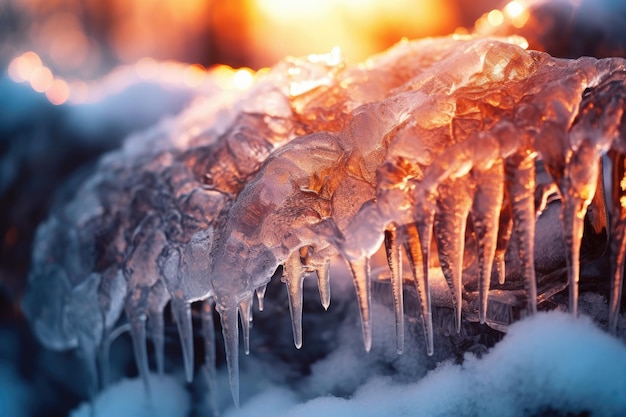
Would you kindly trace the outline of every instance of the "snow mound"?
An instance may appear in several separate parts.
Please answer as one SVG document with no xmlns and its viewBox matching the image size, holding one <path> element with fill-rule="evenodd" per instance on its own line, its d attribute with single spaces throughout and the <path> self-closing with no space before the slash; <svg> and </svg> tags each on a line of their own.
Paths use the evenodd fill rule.
<svg viewBox="0 0 626 417">
<path fill-rule="evenodd" d="M 294 406 L 293 395 L 284 395 L 282 403 L 275 392 L 271 395 L 272 401 L 264 402 L 262 393 L 239 410 L 231 409 L 227 416 L 269 415 L 291 417 L 326 416 L 392 417 L 409 416 L 530 416 L 553 412 L 557 415 L 588 413 L 593 416 L 626 416 L 626 347 L 623 342 L 601 331 L 586 317 L 576 318 L 563 312 L 541 313 L 513 325 L 506 337 L 481 359 L 468 354 L 462 366 L 445 362 L 416 383 L 401 386 L 387 377 L 372 377 L 349 399 L 334 397 L 319 397 Z"/>
<path fill-rule="evenodd" d="M 143 384 L 140 378 L 122 380 L 103 391 L 98 395 L 95 401 L 95 417 L 183 417 L 188 415 L 190 408 L 190 397 L 184 386 L 179 379 L 171 376 L 161 376 L 153 374 L 149 376 L 151 393 L 150 397 L 146 396 Z M 71 413 L 69 417 L 92 417 L 90 403 L 83 403 Z"/>
</svg>

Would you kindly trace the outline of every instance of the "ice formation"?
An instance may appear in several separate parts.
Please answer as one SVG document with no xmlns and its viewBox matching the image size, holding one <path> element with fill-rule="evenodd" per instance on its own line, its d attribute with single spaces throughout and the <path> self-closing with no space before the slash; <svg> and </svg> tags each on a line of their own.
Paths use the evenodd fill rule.
<svg viewBox="0 0 626 417">
<path fill-rule="evenodd" d="M 384 244 L 394 304 L 398 353 L 404 349 L 402 284 L 411 283 L 417 290 L 428 354 L 434 352 L 432 306 L 443 298 L 433 299 L 433 269 L 440 268 L 447 284 L 445 301 L 453 304 L 457 332 L 465 314 L 497 328 L 506 327 L 490 304 L 490 296 L 509 306 L 522 291 L 522 315 L 535 313 L 539 302 L 560 289 L 536 276 L 534 257 L 536 219 L 549 195 L 557 193 L 561 201 L 561 220 L 567 256 L 570 311 L 577 314 L 580 249 L 585 221 L 597 232 L 607 228 L 610 241 L 612 274 L 609 327 L 615 329 L 622 290 L 626 236 L 626 156 L 624 112 L 626 105 L 626 61 L 621 58 L 564 60 L 524 49 L 525 39 L 451 36 L 403 42 L 361 64 L 348 66 L 337 53 L 285 60 L 267 72 L 257 73 L 253 87 L 239 95 L 228 89 L 218 89 L 172 121 L 165 121 L 154 130 L 129 138 L 122 148 L 102 158 L 94 174 L 76 191 L 73 199 L 58 207 L 38 231 L 24 307 L 41 342 L 54 349 L 80 348 L 97 387 L 97 357 L 106 369 L 107 344 L 118 331 L 120 316 L 125 316 L 131 332 L 137 366 L 149 391 L 147 337 L 154 341 L 158 370 L 163 371 L 163 309 L 170 302 L 181 340 L 187 380 L 193 378 L 191 303 L 201 302 L 208 373 L 215 374 L 215 337 L 212 323 L 214 306 L 220 315 L 233 398 L 238 403 L 239 321 L 247 353 L 254 295 L 261 306 L 265 287 L 278 270 L 288 290 L 295 347 L 302 345 L 302 286 L 304 277 L 316 273 L 322 306 L 330 307 L 329 259 L 338 254 L 348 262 L 360 308 L 365 349 L 371 347 L 371 258 Z M 603 159 L 612 167 L 608 222 L 603 191 Z M 515 248 L 522 276 L 510 273 L 504 257 L 509 247 Z M 403 255 L 408 258 L 409 274 L 403 272 Z"/>
</svg>

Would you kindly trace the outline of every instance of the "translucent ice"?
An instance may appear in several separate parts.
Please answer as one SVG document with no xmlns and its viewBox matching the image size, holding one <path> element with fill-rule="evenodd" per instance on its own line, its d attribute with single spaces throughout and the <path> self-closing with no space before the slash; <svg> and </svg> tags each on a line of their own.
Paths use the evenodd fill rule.
<svg viewBox="0 0 626 417">
<path fill-rule="evenodd" d="M 401 43 L 360 65 L 349 65 L 335 53 L 303 59 L 289 58 L 257 76 L 251 89 L 238 93 L 217 87 L 177 118 L 128 139 L 122 148 L 103 157 L 90 178 L 39 227 L 25 308 L 39 338 L 55 349 L 81 348 L 94 375 L 97 349 L 115 330 L 123 308 L 131 330 L 137 365 L 147 385 L 149 375 L 146 344 L 148 334 L 156 347 L 157 369 L 163 370 L 163 309 L 170 300 L 181 341 L 187 378 L 194 376 L 192 302 L 203 301 L 203 325 L 210 386 L 214 385 L 213 301 L 221 319 L 233 399 L 239 403 L 239 322 L 243 330 L 244 350 L 248 352 L 254 293 L 262 311 L 266 286 L 279 269 L 288 294 L 295 346 L 302 346 L 303 280 L 316 272 L 322 307 L 330 308 L 329 259 L 338 254 L 347 260 L 359 303 L 365 349 L 369 350 L 373 339 L 370 262 L 383 244 L 387 257 L 395 317 L 396 351 L 404 350 L 404 302 L 401 284 L 411 282 L 416 289 L 427 354 L 434 354 L 433 303 L 454 309 L 455 330 L 460 331 L 465 320 L 476 320 L 501 330 L 511 323 L 513 307 L 524 315 L 536 313 L 538 303 L 560 289 L 551 284 L 538 288 L 542 273 L 535 263 L 536 221 L 546 207 L 545 190 L 557 190 L 568 270 L 571 312 L 576 313 L 581 260 L 581 242 L 587 222 L 596 231 L 608 226 L 612 269 L 609 327 L 615 329 L 623 285 L 626 219 L 624 187 L 626 62 L 619 58 L 563 60 L 523 48 L 524 39 L 451 36 Z M 610 164 L 611 202 L 603 204 L 601 159 Z M 442 278 L 444 296 L 440 296 L 436 276 Z M 404 254 L 411 274 L 402 274 Z"/>
</svg>

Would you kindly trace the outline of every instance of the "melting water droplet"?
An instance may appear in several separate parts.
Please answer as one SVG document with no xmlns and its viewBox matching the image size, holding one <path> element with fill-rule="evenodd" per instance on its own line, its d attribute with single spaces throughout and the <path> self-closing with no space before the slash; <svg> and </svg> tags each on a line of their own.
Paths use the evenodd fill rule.
<svg viewBox="0 0 626 417">
<path fill-rule="evenodd" d="M 259 311 L 262 312 L 264 308 L 264 299 L 267 287 L 267 283 L 257 288 L 255 291 L 257 298 Z"/>
</svg>

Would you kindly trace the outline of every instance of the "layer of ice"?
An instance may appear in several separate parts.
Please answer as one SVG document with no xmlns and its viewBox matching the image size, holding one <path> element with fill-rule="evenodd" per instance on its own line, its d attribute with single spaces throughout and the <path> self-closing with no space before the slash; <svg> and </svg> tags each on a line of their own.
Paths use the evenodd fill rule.
<svg viewBox="0 0 626 417">
<path fill-rule="evenodd" d="M 521 316 L 536 313 L 539 295 L 535 258 L 537 192 L 552 185 L 559 191 L 572 313 L 577 311 L 581 243 L 587 211 L 602 213 L 603 197 L 596 197 L 604 155 L 612 166 L 610 224 L 601 215 L 588 220 L 597 228 L 609 228 L 613 272 L 609 323 L 614 330 L 622 291 L 625 240 L 624 177 L 626 85 L 626 61 L 619 58 L 563 60 L 523 48 L 523 38 L 448 37 L 401 43 L 361 65 L 347 65 L 335 54 L 283 61 L 265 74 L 258 74 L 252 88 L 235 97 L 233 91 L 217 89 L 175 119 L 128 139 L 121 150 L 103 156 L 92 176 L 39 228 L 24 307 L 41 342 L 54 349 L 81 347 L 96 387 L 98 350 L 114 333 L 123 309 L 130 326 L 137 366 L 148 391 L 150 383 L 146 341 L 148 334 L 156 347 L 157 369 L 163 370 L 163 310 L 170 299 L 181 342 L 187 379 L 192 379 L 194 358 L 191 302 L 204 301 L 206 345 L 214 345 L 208 326 L 212 301 L 220 314 L 233 399 L 239 403 L 239 319 L 247 354 L 254 293 L 262 300 L 264 289 L 279 267 L 288 290 L 295 346 L 302 346 L 302 281 L 315 271 L 323 307 L 330 306 L 329 259 L 339 253 L 348 263 L 359 303 L 365 351 L 372 345 L 371 259 L 385 242 L 394 299 L 396 350 L 401 353 L 403 346 L 402 249 L 407 254 L 408 280 L 416 289 L 427 354 L 434 353 L 433 304 L 437 290 L 433 271 L 440 268 L 447 285 L 445 298 L 455 310 L 455 330 L 460 332 L 465 313 L 502 330 L 509 324 L 495 321 L 490 294 L 504 294 L 494 301 L 521 311 Z M 509 246 L 516 251 L 521 279 L 513 279 L 504 260 Z M 547 171 L 546 183 L 538 183 L 538 172 Z"/>
</svg>

